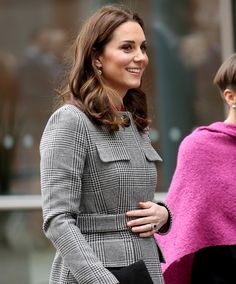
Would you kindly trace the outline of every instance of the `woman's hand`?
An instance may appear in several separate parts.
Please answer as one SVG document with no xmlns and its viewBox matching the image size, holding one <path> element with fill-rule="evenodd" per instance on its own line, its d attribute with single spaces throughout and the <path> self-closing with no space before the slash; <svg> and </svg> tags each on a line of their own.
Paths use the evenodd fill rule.
<svg viewBox="0 0 236 284">
<path fill-rule="evenodd" d="M 141 209 L 129 211 L 125 214 L 129 217 L 133 217 L 138 219 L 136 219 L 128 222 L 127 225 L 131 228 L 132 232 L 136 233 L 141 237 L 150 237 L 163 226 L 167 222 L 169 213 L 167 209 L 163 206 L 162 206 L 150 201 L 146 202 L 140 202 L 139 205 Z"/>
</svg>

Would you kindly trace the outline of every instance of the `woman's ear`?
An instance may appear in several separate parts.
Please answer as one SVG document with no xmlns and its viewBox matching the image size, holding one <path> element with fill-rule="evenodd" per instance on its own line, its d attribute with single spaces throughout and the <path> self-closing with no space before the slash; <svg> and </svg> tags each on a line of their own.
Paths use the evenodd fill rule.
<svg viewBox="0 0 236 284">
<path fill-rule="evenodd" d="M 102 65 L 99 59 L 95 59 L 94 62 L 94 63 L 96 70 L 97 74 L 100 76 L 102 75 Z"/>
<path fill-rule="evenodd" d="M 231 106 L 235 104 L 236 104 L 236 93 L 231 89 L 228 88 L 224 90 L 223 95 L 224 98 L 226 102 L 229 106 Z"/>
<path fill-rule="evenodd" d="M 99 70 L 102 66 L 101 62 L 99 58 L 95 59 L 95 65 Z"/>
</svg>

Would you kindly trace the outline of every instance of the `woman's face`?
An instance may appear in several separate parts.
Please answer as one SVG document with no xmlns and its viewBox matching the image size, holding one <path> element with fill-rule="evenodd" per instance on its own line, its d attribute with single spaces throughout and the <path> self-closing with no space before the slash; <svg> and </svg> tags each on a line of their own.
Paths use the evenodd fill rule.
<svg viewBox="0 0 236 284">
<path fill-rule="evenodd" d="M 103 53 L 99 56 L 96 64 L 98 68 L 101 68 L 103 77 L 107 85 L 111 87 L 117 91 L 123 99 L 128 89 L 135 88 L 139 87 L 141 83 L 141 78 L 144 71 L 148 63 L 148 57 L 146 53 L 146 41 L 144 33 L 141 27 L 138 23 L 132 21 L 124 23 L 114 30 L 111 41 L 105 46 Z"/>
</svg>

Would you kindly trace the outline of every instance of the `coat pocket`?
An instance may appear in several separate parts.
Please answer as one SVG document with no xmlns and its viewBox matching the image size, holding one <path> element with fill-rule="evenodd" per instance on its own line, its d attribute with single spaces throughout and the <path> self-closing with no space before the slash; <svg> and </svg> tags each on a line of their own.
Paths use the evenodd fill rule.
<svg viewBox="0 0 236 284">
<path fill-rule="evenodd" d="M 114 146 L 103 143 L 97 143 L 96 145 L 99 157 L 102 162 L 107 163 L 112 162 L 125 160 L 123 161 L 128 161 L 130 160 L 130 156 L 124 145 L 114 145 Z"/>
</svg>

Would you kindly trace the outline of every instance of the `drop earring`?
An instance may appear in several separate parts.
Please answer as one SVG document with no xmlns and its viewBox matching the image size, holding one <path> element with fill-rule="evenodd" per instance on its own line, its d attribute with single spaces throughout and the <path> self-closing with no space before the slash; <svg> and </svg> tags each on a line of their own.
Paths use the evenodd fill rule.
<svg viewBox="0 0 236 284">
<path fill-rule="evenodd" d="M 100 77 L 102 74 L 102 70 L 97 68 L 97 72 Z"/>
</svg>

